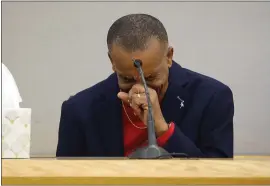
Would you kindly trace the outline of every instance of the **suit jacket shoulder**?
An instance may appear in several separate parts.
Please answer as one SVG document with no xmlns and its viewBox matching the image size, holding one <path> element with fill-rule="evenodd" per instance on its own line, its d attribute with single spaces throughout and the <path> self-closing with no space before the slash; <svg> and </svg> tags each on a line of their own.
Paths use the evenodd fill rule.
<svg viewBox="0 0 270 186">
<path fill-rule="evenodd" d="M 198 98 L 202 100 L 206 100 L 210 101 L 210 99 L 216 94 L 225 91 L 230 93 L 231 95 L 232 93 L 232 92 L 229 86 L 222 82 L 218 80 L 200 73 L 184 68 L 182 68 L 182 72 L 180 73 L 184 74 L 186 80 L 187 78 L 188 82 L 185 86 L 189 93 Z"/>
<path fill-rule="evenodd" d="M 116 82 L 117 84 L 116 74 L 113 73 L 107 78 L 86 89 L 85 89 L 70 97 L 66 102 L 73 103 L 71 104 L 83 106 L 86 105 L 91 105 L 96 103 L 104 98 L 103 96 L 110 92 L 110 91 L 114 90 L 117 85 Z"/>
<path fill-rule="evenodd" d="M 220 81 L 209 76 L 205 75 L 201 73 L 195 72 L 191 70 L 184 68 L 183 69 L 184 73 L 186 74 L 186 78 L 190 80 L 190 82 L 194 83 L 198 83 L 197 86 L 198 84 L 200 88 L 210 88 L 212 90 L 217 90 L 215 91 L 221 90 L 225 88 L 229 88 L 228 85 L 227 85 Z"/>
</svg>

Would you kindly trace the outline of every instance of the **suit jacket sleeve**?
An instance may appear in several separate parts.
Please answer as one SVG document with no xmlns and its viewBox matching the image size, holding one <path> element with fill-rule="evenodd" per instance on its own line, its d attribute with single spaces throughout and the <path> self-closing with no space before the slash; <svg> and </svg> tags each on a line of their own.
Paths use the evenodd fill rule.
<svg viewBox="0 0 270 186">
<path fill-rule="evenodd" d="M 83 133 L 81 129 L 81 125 L 77 117 L 76 116 L 76 110 L 74 106 L 72 105 L 71 101 L 64 101 L 62 105 L 61 112 L 59 128 L 58 135 L 58 143 L 56 153 L 56 157 L 74 157 L 83 156 L 84 154 L 84 146 Z"/>
<path fill-rule="evenodd" d="M 176 126 L 173 134 L 168 141 L 164 148 L 168 151 L 172 153 L 185 153 L 191 157 L 195 157 L 226 158 L 233 158 L 233 123 L 234 109 L 233 96 L 231 90 L 227 87 L 213 95 L 211 100 L 203 114 L 200 127 L 199 136 L 200 134 L 199 140 L 196 144 L 183 134 L 180 128 Z"/>
</svg>

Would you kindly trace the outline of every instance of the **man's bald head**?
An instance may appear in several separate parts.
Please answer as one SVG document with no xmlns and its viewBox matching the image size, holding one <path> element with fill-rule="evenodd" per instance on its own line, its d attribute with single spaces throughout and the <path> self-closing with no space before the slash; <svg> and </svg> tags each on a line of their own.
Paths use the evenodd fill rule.
<svg viewBox="0 0 270 186">
<path fill-rule="evenodd" d="M 110 52 L 114 44 L 123 48 L 128 52 L 141 51 L 145 50 L 148 46 L 148 42 L 152 39 L 156 39 L 162 44 L 168 44 L 168 38 L 166 30 L 161 22 L 156 18 L 150 15 L 144 14 L 130 14 L 120 18 L 113 23 L 110 28 L 108 32 L 107 39 L 107 45 Z"/>
</svg>

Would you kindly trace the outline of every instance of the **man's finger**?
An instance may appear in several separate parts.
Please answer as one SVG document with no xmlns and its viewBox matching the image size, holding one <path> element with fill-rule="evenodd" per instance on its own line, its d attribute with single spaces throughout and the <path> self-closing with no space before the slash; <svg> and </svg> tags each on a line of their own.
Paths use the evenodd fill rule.
<svg viewBox="0 0 270 186">
<path fill-rule="evenodd" d="M 134 104 L 131 104 L 131 107 L 134 111 L 137 116 L 139 116 L 143 113 L 142 112 L 139 106 Z"/>
<path fill-rule="evenodd" d="M 139 94 L 133 94 L 131 97 L 132 102 L 136 103 L 137 105 L 141 105 L 146 103 L 147 105 L 147 101 L 145 93 L 141 93 Z"/>
<path fill-rule="evenodd" d="M 133 95 L 131 101 L 132 99 L 132 105 L 135 105 L 141 109 L 146 110 L 148 110 L 148 105 L 146 97 L 147 96 L 143 93 L 142 95 L 141 93 L 139 98 L 136 94 Z"/>
<path fill-rule="evenodd" d="M 135 86 L 134 84 L 129 92 L 130 97 L 132 94 L 133 94 L 145 92 L 145 90 L 143 86 L 144 85 L 139 84 L 135 84 Z"/>
<path fill-rule="evenodd" d="M 128 103 L 129 103 L 129 95 L 127 93 L 123 92 L 119 92 L 117 95 L 119 99 L 121 99 L 123 102 Z"/>
</svg>

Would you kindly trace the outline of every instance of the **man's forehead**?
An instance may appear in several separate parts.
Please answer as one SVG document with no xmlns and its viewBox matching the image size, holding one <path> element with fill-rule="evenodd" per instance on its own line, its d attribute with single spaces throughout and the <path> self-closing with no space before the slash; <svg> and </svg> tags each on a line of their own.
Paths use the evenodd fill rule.
<svg viewBox="0 0 270 186">
<path fill-rule="evenodd" d="M 112 62 L 119 75 L 129 77 L 127 76 L 133 77 L 137 75 L 137 70 L 134 66 L 134 62 L 133 61 L 134 59 L 138 59 L 142 61 L 142 66 L 144 73 L 145 71 L 145 76 L 149 76 L 156 73 L 164 60 L 165 52 L 164 53 L 164 48 L 160 46 L 157 42 L 153 42 L 148 48 L 142 51 L 140 50 L 133 52 L 128 51 L 126 50 L 122 47 L 115 44 L 113 46 L 111 52 L 111 56 Z"/>
<path fill-rule="evenodd" d="M 138 70 L 134 67 L 133 63 L 130 67 L 131 68 L 118 68 L 116 65 L 115 68 L 116 70 L 119 75 L 124 77 L 131 78 L 135 76 L 139 76 Z M 154 75 L 157 75 L 159 72 L 162 65 L 161 61 L 158 65 L 152 66 L 147 66 L 142 64 L 142 67 L 144 72 L 144 76 L 147 77 Z"/>
<path fill-rule="evenodd" d="M 130 44 L 128 45 L 130 46 L 124 46 L 120 43 L 122 42 L 118 43 L 116 42 L 112 43 L 111 47 L 111 51 L 122 49 L 123 50 L 126 52 L 131 53 L 143 51 L 152 51 L 159 52 L 165 48 L 168 48 L 168 43 L 161 42 L 159 39 L 155 38 L 151 38 L 144 44 L 141 43 L 142 46 L 140 47 L 135 48 L 134 45 Z"/>
<path fill-rule="evenodd" d="M 133 61 L 134 59 L 138 59 L 142 61 L 142 66 L 146 68 L 152 68 L 160 64 L 164 57 L 164 55 L 165 54 L 152 51 L 147 51 L 149 50 L 143 51 L 139 51 L 131 53 L 126 52 L 120 49 L 117 52 L 115 49 L 115 51 L 111 53 L 111 57 L 114 64 L 116 66 L 119 68 L 132 68 L 134 67 L 134 63 Z"/>
<path fill-rule="evenodd" d="M 126 48 L 120 45 L 114 44 L 113 43 L 110 53 L 112 58 L 115 59 L 116 62 L 120 61 L 132 61 L 132 59 L 140 59 L 143 61 L 149 62 L 158 60 L 159 57 L 160 59 L 163 55 L 164 57 L 164 52 L 168 50 L 164 50 L 164 46 L 158 41 L 156 40 L 152 40 L 150 41 L 149 42 L 148 47 L 143 50 L 137 49 L 139 50 L 130 50 L 124 49 Z"/>
<path fill-rule="evenodd" d="M 146 64 L 159 61 L 164 55 L 163 54 L 163 53 L 152 51 L 147 50 L 143 51 L 130 52 L 126 52 L 123 50 L 120 49 L 116 51 L 110 53 L 113 60 L 118 65 L 126 65 L 133 64 L 134 59 L 138 59 L 142 61 L 145 65 Z"/>
</svg>

